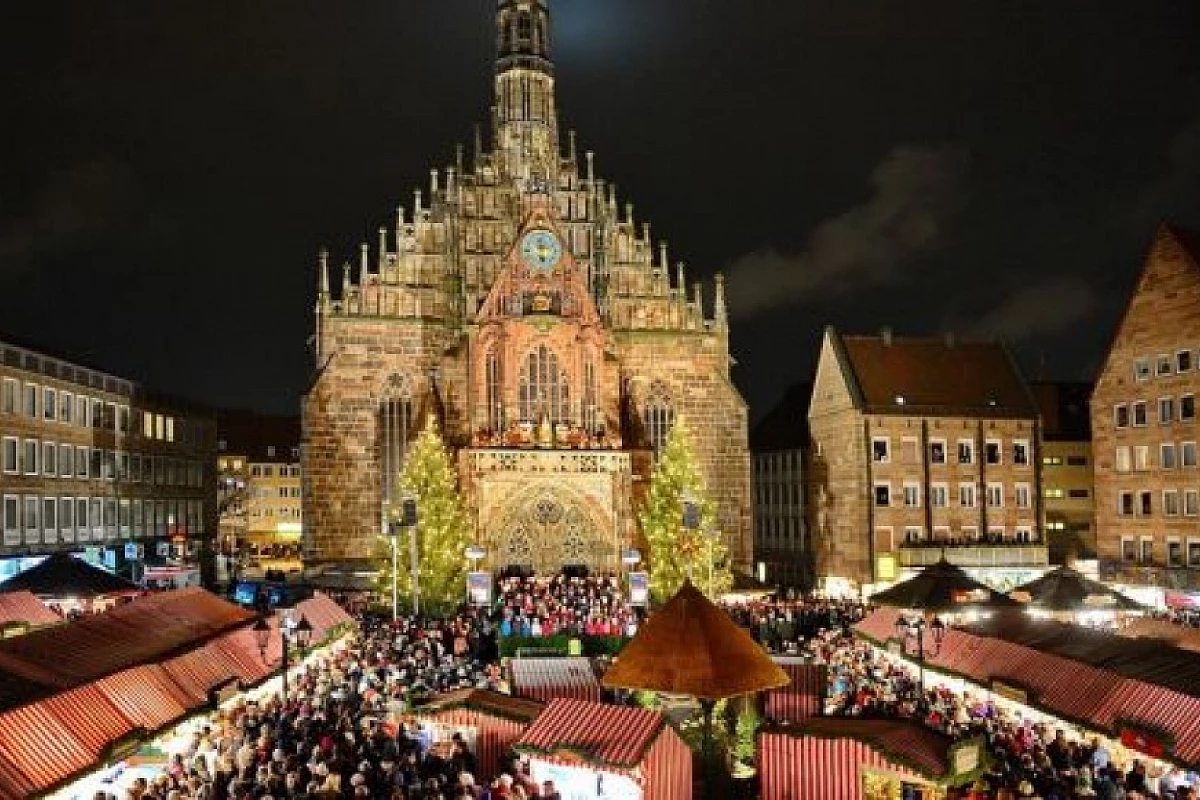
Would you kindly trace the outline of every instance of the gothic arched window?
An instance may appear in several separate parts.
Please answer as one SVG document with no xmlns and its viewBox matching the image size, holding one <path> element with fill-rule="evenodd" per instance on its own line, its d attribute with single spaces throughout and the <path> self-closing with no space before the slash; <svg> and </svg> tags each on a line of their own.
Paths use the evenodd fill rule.
<svg viewBox="0 0 1200 800">
<path fill-rule="evenodd" d="M 387 503 L 392 502 L 410 444 L 416 438 L 415 423 L 415 411 L 411 381 L 405 376 L 396 374 L 389 377 L 380 407 L 379 414 L 381 484 L 383 501 Z"/>
<path fill-rule="evenodd" d="M 598 397 L 595 364 L 590 357 L 584 364 L 583 413 L 583 427 L 592 434 L 598 431 L 600 415 L 598 407 Z"/>
<path fill-rule="evenodd" d="M 669 398 L 664 390 L 657 385 L 649 395 L 644 408 L 644 419 L 648 442 L 657 454 L 665 447 L 674 421 L 674 411 Z"/>
<path fill-rule="evenodd" d="M 545 414 L 552 423 L 569 422 L 570 416 L 568 378 L 565 370 L 561 369 L 557 353 L 542 345 L 529 353 L 521 370 L 518 401 L 521 421 L 538 422 Z"/>
<path fill-rule="evenodd" d="M 505 427 L 502 385 L 502 364 L 501 357 L 498 351 L 494 349 L 488 353 L 486 360 L 486 393 L 488 428 L 492 431 L 502 431 Z"/>
</svg>

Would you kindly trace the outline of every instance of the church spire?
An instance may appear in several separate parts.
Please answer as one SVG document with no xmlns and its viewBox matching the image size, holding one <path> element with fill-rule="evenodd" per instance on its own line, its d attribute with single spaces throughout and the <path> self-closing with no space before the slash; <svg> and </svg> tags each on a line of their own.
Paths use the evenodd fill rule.
<svg viewBox="0 0 1200 800">
<path fill-rule="evenodd" d="M 511 177 L 522 179 L 552 179 L 558 170 L 560 158 L 554 85 L 554 67 L 551 58 L 551 27 L 548 0 L 497 0 L 496 20 L 497 32 L 497 55 L 495 81 L 495 132 L 497 149 L 501 154 L 503 166 Z"/>
</svg>

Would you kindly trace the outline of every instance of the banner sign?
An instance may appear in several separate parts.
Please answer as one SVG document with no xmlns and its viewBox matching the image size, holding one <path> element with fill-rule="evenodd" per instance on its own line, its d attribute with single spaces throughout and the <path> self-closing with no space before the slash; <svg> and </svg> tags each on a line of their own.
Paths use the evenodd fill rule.
<svg viewBox="0 0 1200 800">
<path fill-rule="evenodd" d="M 644 572 L 632 572 L 628 574 L 630 597 L 630 605 L 644 607 L 648 605 L 649 598 L 648 577 L 648 573 Z"/>
<path fill-rule="evenodd" d="M 1029 705 L 1029 696 L 1027 691 L 1021 688 L 994 679 L 991 683 L 991 691 L 995 694 L 1001 697 L 1014 702 L 1025 705 Z"/>
<path fill-rule="evenodd" d="M 468 599 L 471 604 L 478 606 L 489 606 L 492 601 L 492 576 L 490 572 L 469 572 L 467 576 L 467 587 Z"/>
<path fill-rule="evenodd" d="M 136 560 L 141 558 L 141 547 L 138 543 L 132 542 L 127 542 L 124 546 L 124 556 L 126 560 Z"/>
</svg>

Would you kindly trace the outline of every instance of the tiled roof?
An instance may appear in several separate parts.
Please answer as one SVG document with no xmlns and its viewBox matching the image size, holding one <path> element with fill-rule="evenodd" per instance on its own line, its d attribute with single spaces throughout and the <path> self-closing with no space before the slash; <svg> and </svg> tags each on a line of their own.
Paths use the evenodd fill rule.
<svg viewBox="0 0 1200 800">
<path fill-rule="evenodd" d="M 552 755 L 558 752 L 572 753 L 589 763 L 623 769 L 633 769 L 640 764 L 666 724 L 662 714 L 644 709 L 559 698 L 551 701 L 543 713 L 513 746 L 519 752 Z"/>
<path fill-rule="evenodd" d="M 956 341 L 938 338 L 913 338 L 890 336 L 842 336 L 835 333 L 834 340 L 861 407 L 871 413 L 919 414 L 924 413 L 1002 418 L 1037 416 L 1037 410 L 1028 388 L 1006 348 L 998 342 Z"/>
<path fill-rule="evenodd" d="M 947 754 L 954 741 L 916 721 L 867 720 L 832 717 L 812 717 L 796 728 L 796 733 L 803 735 L 813 735 L 830 738 L 837 737 L 848 737 L 867 743 L 886 756 L 899 757 L 903 763 L 918 767 L 927 775 L 937 777 L 945 775 L 948 769 Z"/>
<path fill-rule="evenodd" d="M 468 709 L 482 713 L 497 715 L 503 718 L 531 721 L 537 718 L 545 708 L 545 704 L 539 701 L 478 689 L 461 689 L 436 696 L 420 706 L 416 711 L 424 716 L 454 709 Z"/>
</svg>

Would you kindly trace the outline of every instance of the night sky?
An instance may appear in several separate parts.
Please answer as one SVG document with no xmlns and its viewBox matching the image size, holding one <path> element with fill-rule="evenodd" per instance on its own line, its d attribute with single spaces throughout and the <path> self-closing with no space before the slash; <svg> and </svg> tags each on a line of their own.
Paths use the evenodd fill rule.
<svg viewBox="0 0 1200 800">
<path fill-rule="evenodd" d="M 1190 0 L 909 0 L 553 0 L 562 128 L 579 130 L 580 149 L 597 151 L 597 167 L 697 276 L 729 273 L 737 380 L 758 417 L 813 366 L 822 328 L 1004 336 L 1034 377 L 1087 378 L 1097 369 L 1158 220 L 1200 228 L 1200 4 Z M 489 105 L 493 39 L 490 0 L 168 0 L 4 3 L 0 21 L 0 335 L 212 404 L 294 413 L 309 376 L 316 250 L 327 244 L 339 261 L 388 220 L 471 133 Z"/>
</svg>

